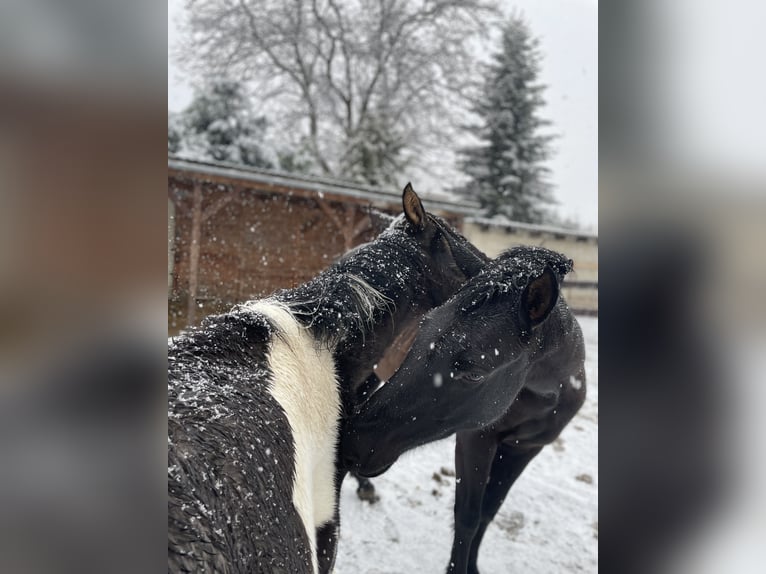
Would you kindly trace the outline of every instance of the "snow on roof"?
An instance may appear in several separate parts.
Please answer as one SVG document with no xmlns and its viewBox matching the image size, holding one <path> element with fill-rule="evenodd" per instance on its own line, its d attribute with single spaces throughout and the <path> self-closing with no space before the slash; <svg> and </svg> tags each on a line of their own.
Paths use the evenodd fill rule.
<svg viewBox="0 0 766 574">
<path fill-rule="evenodd" d="M 281 171 L 264 169 L 222 162 L 193 160 L 174 156 L 168 156 L 168 169 L 200 173 L 274 186 L 289 187 L 320 193 L 328 193 L 373 201 L 384 201 L 399 204 L 401 200 L 401 192 L 362 184 L 345 180 L 321 176 L 298 174 Z M 476 215 L 479 204 L 463 200 L 442 199 L 418 192 L 427 204 L 426 208 L 460 213 L 464 215 Z"/>
<path fill-rule="evenodd" d="M 512 221 L 502 217 L 491 218 L 487 218 L 476 216 L 470 216 L 465 219 L 466 222 L 484 226 L 500 228 L 511 230 L 521 230 L 559 235 L 592 239 L 597 239 L 599 234 L 582 230 L 562 228 L 560 227 L 534 224 Z"/>
</svg>

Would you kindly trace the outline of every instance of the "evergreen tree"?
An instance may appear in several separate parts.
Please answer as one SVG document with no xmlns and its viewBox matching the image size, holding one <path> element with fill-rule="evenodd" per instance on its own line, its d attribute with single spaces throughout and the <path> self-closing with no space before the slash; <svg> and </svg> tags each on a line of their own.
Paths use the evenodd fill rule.
<svg viewBox="0 0 766 574">
<path fill-rule="evenodd" d="M 257 117 L 251 112 L 242 86 L 238 82 L 222 81 L 211 84 L 205 89 L 198 92 L 188 108 L 176 117 L 169 117 L 168 140 L 169 152 L 201 159 L 209 159 L 243 164 L 256 167 L 270 168 L 274 166 L 273 155 L 262 147 L 268 122 L 264 117 Z"/>
<path fill-rule="evenodd" d="M 183 137 L 183 133 L 184 131 L 180 121 L 180 117 L 176 114 L 169 112 L 168 115 L 168 154 L 175 154 L 180 151 Z"/>
<path fill-rule="evenodd" d="M 298 173 L 312 173 L 314 170 L 314 165 L 309 153 L 306 150 L 305 146 L 299 145 L 294 149 L 277 149 L 276 153 L 277 157 L 277 162 L 279 169 L 289 172 Z"/>
<path fill-rule="evenodd" d="M 545 104 L 543 96 L 544 87 L 538 80 L 541 59 L 538 40 L 532 36 L 526 23 L 520 16 L 514 15 L 503 31 L 501 49 L 493 58 L 487 72 L 484 91 L 474 110 L 481 120 L 481 125 L 474 132 L 482 144 L 461 150 L 460 168 L 469 178 L 469 183 L 456 191 L 479 202 L 486 217 L 503 215 L 513 220 L 540 224 L 548 218 L 548 209 L 554 202 L 552 188 L 548 180 L 549 170 L 544 163 L 551 155 L 551 143 L 553 136 L 541 132 L 551 124 L 538 115 Z"/>
</svg>

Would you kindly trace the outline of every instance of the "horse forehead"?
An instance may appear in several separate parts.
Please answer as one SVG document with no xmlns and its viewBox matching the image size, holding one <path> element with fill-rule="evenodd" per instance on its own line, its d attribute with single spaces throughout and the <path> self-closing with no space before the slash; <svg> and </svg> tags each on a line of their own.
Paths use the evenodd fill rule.
<svg viewBox="0 0 766 574">
<path fill-rule="evenodd" d="M 471 288 L 481 292 L 491 286 L 496 290 L 503 293 L 522 290 L 530 278 L 541 275 L 547 264 L 543 261 L 516 258 L 498 259 L 491 262 L 471 284 Z"/>
<path fill-rule="evenodd" d="M 433 318 L 424 330 L 424 335 L 434 344 L 447 348 L 464 349 L 468 347 L 469 339 L 474 339 L 479 335 L 485 335 L 488 322 L 483 315 L 471 315 L 458 309 L 450 312 L 441 314 Z"/>
</svg>

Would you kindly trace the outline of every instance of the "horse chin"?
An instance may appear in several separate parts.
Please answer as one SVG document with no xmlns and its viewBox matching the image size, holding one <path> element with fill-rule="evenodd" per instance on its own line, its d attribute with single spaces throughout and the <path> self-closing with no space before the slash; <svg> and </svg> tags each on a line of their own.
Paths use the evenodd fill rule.
<svg viewBox="0 0 766 574">
<path fill-rule="evenodd" d="M 381 467 L 375 468 L 358 468 L 356 472 L 360 476 L 364 478 L 373 478 L 379 476 L 384 473 L 391 468 L 395 461 Z"/>
</svg>

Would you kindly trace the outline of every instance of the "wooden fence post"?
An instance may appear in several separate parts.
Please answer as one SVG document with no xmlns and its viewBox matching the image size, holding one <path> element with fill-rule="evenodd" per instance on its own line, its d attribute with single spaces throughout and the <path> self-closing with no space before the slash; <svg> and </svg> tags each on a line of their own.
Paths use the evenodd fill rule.
<svg viewBox="0 0 766 574">
<path fill-rule="evenodd" d="M 201 233 L 202 219 L 202 192 L 201 183 L 195 181 L 193 192 L 192 226 L 189 256 L 189 281 L 187 315 L 187 326 L 192 326 L 196 319 L 196 313 L 198 286 Z"/>
</svg>

